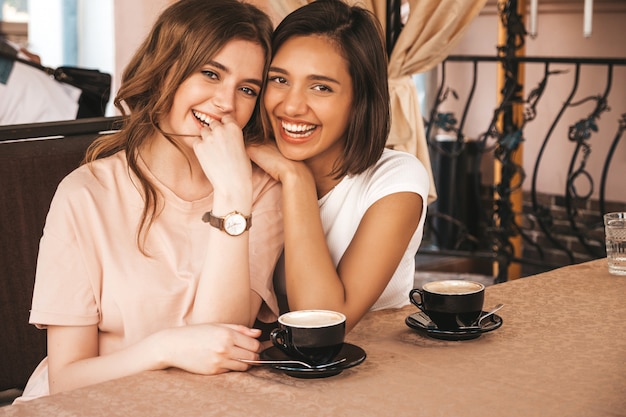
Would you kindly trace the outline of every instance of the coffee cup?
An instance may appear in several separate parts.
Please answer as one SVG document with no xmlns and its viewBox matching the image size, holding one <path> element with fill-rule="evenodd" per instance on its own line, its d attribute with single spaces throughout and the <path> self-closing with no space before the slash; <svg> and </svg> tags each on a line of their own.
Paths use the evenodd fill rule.
<svg viewBox="0 0 626 417">
<path fill-rule="evenodd" d="M 474 325 L 482 311 L 484 300 L 484 285 L 477 282 L 465 280 L 441 280 L 425 283 L 421 289 L 414 289 L 410 291 L 409 297 L 411 302 L 430 317 L 437 328 L 444 330 L 454 330 L 462 327 Z"/>
<path fill-rule="evenodd" d="M 291 358 L 300 360 L 315 366 L 331 362 L 341 350 L 344 342 L 346 318 L 344 314 L 338 312 L 326 310 L 298 310 L 282 314 L 278 319 L 279 327 L 271 331 L 270 337 L 273 344 Z"/>
</svg>

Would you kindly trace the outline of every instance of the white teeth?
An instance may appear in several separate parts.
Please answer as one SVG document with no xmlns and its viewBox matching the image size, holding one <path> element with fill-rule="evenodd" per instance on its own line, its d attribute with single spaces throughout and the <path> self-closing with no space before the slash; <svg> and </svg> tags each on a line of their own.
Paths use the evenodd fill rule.
<svg viewBox="0 0 626 417">
<path fill-rule="evenodd" d="M 296 138 L 300 138 L 310 136 L 313 132 L 317 126 L 316 125 L 288 123 L 283 121 L 281 123 L 282 127 L 287 134 L 292 137 Z"/>
<path fill-rule="evenodd" d="M 200 121 L 204 124 L 208 126 L 209 126 L 209 123 L 214 120 L 208 116 L 195 110 L 192 110 L 193 115 Z"/>
</svg>

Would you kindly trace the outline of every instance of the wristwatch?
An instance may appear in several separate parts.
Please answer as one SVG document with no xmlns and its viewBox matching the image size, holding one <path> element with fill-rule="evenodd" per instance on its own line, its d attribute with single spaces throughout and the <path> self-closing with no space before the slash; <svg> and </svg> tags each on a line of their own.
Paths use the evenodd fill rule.
<svg viewBox="0 0 626 417">
<path fill-rule="evenodd" d="M 204 214 L 202 218 L 203 221 L 220 230 L 225 232 L 229 235 L 234 236 L 238 236 L 242 234 L 251 227 L 251 216 L 246 216 L 236 210 L 223 217 L 214 216 L 210 210 Z"/>
</svg>

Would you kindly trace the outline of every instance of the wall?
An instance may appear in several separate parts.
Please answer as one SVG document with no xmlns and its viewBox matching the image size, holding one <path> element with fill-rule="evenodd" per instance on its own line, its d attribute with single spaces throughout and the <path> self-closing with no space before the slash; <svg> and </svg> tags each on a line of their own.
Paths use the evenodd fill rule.
<svg viewBox="0 0 626 417">
<path fill-rule="evenodd" d="M 172 1 L 170 0 L 135 0 L 131 1 L 123 0 L 113 0 L 114 4 L 115 50 L 115 65 L 114 88 L 116 92 L 119 85 L 119 80 L 124 68 L 130 60 L 133 54 L 149 31 L 160 12 Z"/>
</svg>

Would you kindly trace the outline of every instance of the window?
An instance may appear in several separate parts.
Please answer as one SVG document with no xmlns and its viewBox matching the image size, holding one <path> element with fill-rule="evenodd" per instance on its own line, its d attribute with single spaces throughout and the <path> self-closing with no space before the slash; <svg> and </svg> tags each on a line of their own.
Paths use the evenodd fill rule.
<svg viewBox="0 0 626 417">
<path fill-rule="evenodd" d="M 10 40 L 26 47 L 28 36 L 28 17 L 27 0 L 0 0 L 0 33 L 5 36 Z"/>
</svg>

